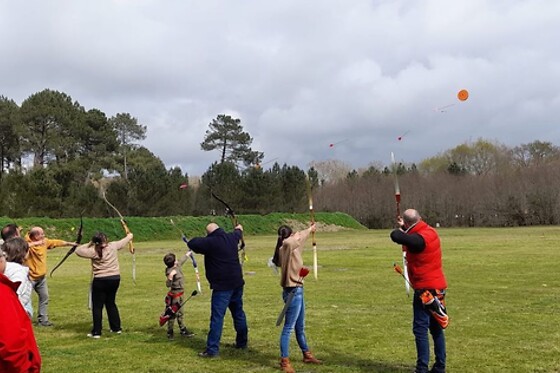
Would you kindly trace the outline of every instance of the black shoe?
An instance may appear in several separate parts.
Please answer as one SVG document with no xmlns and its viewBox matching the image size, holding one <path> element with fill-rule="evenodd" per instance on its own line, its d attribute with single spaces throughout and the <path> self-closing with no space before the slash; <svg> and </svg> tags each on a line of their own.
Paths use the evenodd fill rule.
<svg viewBox="0 0 560 373">
<path fill-rule="evenodd" d="M 184 327 L 185 328 L 181 328 L 180 332 L 181 336 L 189 337 L 193 337 L 195 334 L 191 331 Z"/>
<path fill-rule="evenodd" d="M 242 350 L 246 350 L 248 348 L 247 345 L 243 345 L 243 346 L 232 343 L 228 344 L 226 344 L 226 347 L 238 349 Z"/>
<path fill-rule="evenodd" d="M 431 373 L 445 373 L 445 368 L 435 367 L 435 366 L 428 372 Z"/>
<path fill-rule="evenodd" d="M 174 340 L 174 333 L 172 332 L 167 332 L 167 336 L 168 340 Z"/>
<path fill-rule="evenodd" d="M 54 326 L 54 324 L 47 320 L 47 321 L 38 322 L 38 324 L 39 326 L 48 327 Z"/>
<path fill-rule="evenodd" d="M 209 354 L 206 350 L 201 352 L 197 355 L 200 357 L 205 358 L 213 358 L 217 357 L 217 354 Z"/>
</svg>

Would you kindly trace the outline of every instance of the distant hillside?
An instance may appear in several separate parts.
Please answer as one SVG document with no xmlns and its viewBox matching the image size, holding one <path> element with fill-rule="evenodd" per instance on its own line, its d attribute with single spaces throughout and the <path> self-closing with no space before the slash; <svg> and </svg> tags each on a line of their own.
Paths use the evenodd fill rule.
<svg viewBox="0 0 560 373">
<path fill-rule="evenodd" d="M 227 230 L 233 229 L 231 219 L 223 216 L 212 216 L 196 217 L 177 216 L 173 217 L 131 217 L 126 219 L 137 241 L 169 240 L 180 237 L 179 233 L 170 222 L 171 218 L 180 230 L 184 231 L 187 237 L 200 236 L 205 234 L 205 227 L 209 222 L 214 221 Z M 296 230 L 306 227 L 309 223 L 309 214 L 299 214 L 274 213 L 265 216 L 255 215 L 239 215 L 238 220 L 243 225 L 245 235 L 276 234 L 278 226 L 286 223 Z M 25 218 L 14 220 L 7 217 L 0 217 L 0 226 L 15 222 L 22 227 L 25 233 L 33 226 L 40 226 L 44 228 L 47 237 L 58 238 L 71 241 L 75 239 L 80 222 L 79 218 L 67 219 L 33 218 Z M 105 233 L 112 239 L 122 237 L 124 233 L 117 218 L 84 218 L 84 237 L 82 242 L 87 242 L 96 231 L 101 231 Z M 319 230 L 329 231 L 345 229 L 367 229 L 350 216 L 343 213 L 329 213 L 317 212 L 315 216 Z"/>
</svg>

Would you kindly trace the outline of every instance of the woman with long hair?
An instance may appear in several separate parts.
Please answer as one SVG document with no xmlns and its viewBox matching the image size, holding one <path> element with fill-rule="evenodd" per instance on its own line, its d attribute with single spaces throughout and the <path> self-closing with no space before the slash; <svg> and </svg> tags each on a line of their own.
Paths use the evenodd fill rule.
<svg viewBox="0 0 560 373">
<path fill-rule="evenodd" d="M 88 337 L 99 339 L 102 333 L 102 311 L 105 306 L 111 331 L 120 334 L 122 330 L 120 317 L 118 308 L 115 301 L 117 292 L 120 285 L 120 270 L 118 258 L 118 250 L 124 248 L 133 239 L 133 234 L 129 233 L 122 239 L 118 241 L 109 242 L 106 235 L 101 232 L 97 232 L 92 238 L 89 243 L 79 246 L 75 251 L 77 255 L 83 258 L 87 258 L 91 260 L 93 279 L 91 288 L 93 325 L 91 332 Z"/>
<path fill-rule="evenodd" d="M 304 363 L 321 364 L 322 362 L 314 357 L 308 347 L 304 328 L 305 324 L 305 307 L 303 287 L 303 279 L 299 274 L 303 266 L 303 260 L 302 256 L 304 245 L 310 233 L 317 230 L 314 222 L 310 227 L 304 230 L 294 233 L 290 227 L 286 225 L 280 226 L 278 230 L 278 237 L 273 260 L 274 264 L 281 267 L 281 277 L 280 284 L 283 289 L 282 296 L 285 303 L 290 293 L 294 293 L 292 301 L 289 305 L 286 312 L 284 325 L 280 337 L 280 350 L 281 354 L 280 367 L 286 373 L 291 373 L 295 372 L 291 364 L 289 357 L 289 344 L 292 331 L 295 330 L 296 338 L 298 345 L 302 352 Z"/>
</svg>

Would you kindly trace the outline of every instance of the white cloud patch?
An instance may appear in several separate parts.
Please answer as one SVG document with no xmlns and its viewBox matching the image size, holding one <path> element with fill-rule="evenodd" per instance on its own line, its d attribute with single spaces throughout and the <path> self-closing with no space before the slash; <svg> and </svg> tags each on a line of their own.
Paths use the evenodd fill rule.
<svg viewBox="0 0 560 373">
<path fill-rule="evenodd" d="M 391 150 L 402 160 L 416 162 L 462 143 L 480 137 L 514 146 L 539 139 L 560 145 L 560 132 L 556 118 L 560 117 L 560 62 L 556 46 L 560 31 L 560 2 L 549 0 L 479 0 L 452 2 L 433 0 L 419 2 L 371 0 L 344 2 L 330 0 L 269 2 L 253 0 L 241 2 L 224 1 L 113 1 L 77 2 L 58 0 L 44 1 L 0 3 L 0 40 L 3 52 L 0 61 L 0 93 L 20 103 L 30 95 L 46 88 L 64 91 L 88 109 L 97 107 L 109 116 L 127 111 L 149 128 L 145 145 L 170 167 L 178 165 L 192 176 L 202 174 L 219 155 L 199 149 L 210 120 L 223 113 L 238 117 L 254 139 L 254 149 L 265 152 L 265 158 L 306 167 L 312 160 L 337 159 L 359 168 L 375 162 L 388 163 Z M 455 96 L 460 89 L 469 89 L 470 99 L 460 103 Z M 328 145 L 345 140 L 332 148 Z"/>
</svg>

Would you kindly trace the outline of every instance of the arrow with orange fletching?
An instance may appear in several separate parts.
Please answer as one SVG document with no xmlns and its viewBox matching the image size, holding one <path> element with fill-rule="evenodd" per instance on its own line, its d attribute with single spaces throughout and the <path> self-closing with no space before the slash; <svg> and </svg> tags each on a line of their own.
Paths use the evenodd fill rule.
<svg viewBox="0 0 560 373">
<path fill-rule="evenodd" d="M 403 277 L 407 284 L 412 288 L 412 286 L 408 278 L 405 274 L 402 268 L 395 262 L 394 261 L 393 266 L 394 270 Z"/>
</svg>

